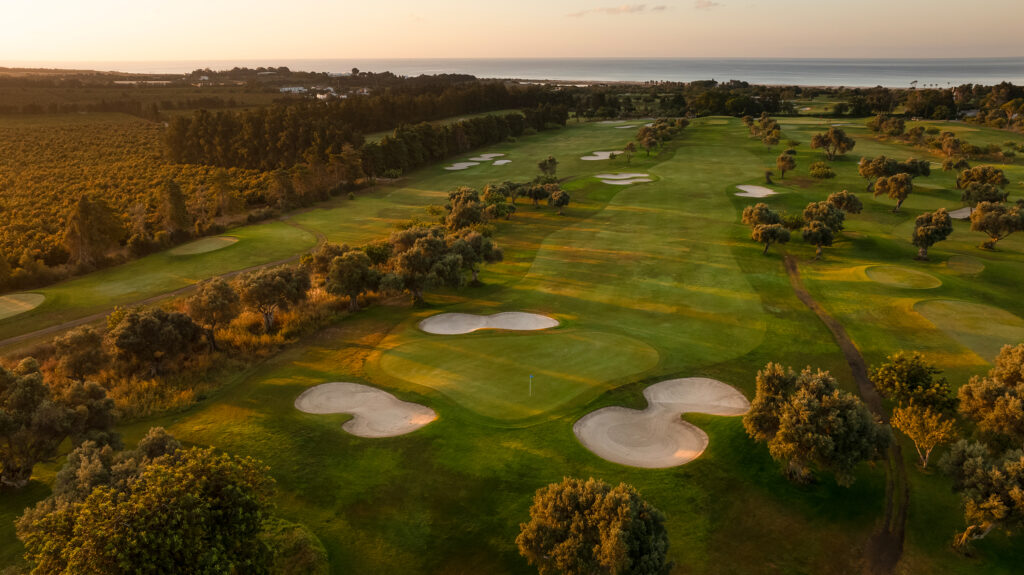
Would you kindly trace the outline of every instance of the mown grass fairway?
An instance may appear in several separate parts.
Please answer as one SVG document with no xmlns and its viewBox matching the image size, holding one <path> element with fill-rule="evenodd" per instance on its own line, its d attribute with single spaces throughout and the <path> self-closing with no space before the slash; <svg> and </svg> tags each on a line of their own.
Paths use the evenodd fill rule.
<svg viewBox="0 0 1024 575">
<path fill-rule="evenodd" d="M 512 220 L 496 222 L 506 261 L 483 268 L 482 286 L 428 294 L 429 311 L 394 305 L 377 305 L 321 331 L 238 377 L 191 410 L 124 427 L 128 444 L 156 424 L 185 441 L 263 459 L 278 483 L 277 510 L 288 519 L 306 523 L 326 545 L 334 573 L 535 573 L 517 553 L 514 539 L 536 489 L 569 475 L 630 483 L 666 515 L 676 573 L 856 573 L 863 565 L 865 543 L 883 512 L 886 476 L 882 466 L 861 466 L 852 488 L 840 488 L 829 476 L 807 487 L 788 483 L 764 447 L 749 440 L 740 419 L 687 414 L 711 439 L 700 458 L 676 469 L 644 470 L 607 463 L 581 446 L 571 432 L 573 421 L 610 404 L 643 409 L 645 386 L 674 377 L 709 377 L 729 383 L 753 398 L 755 372 L 769 362 L 829 369 L 846 389 L 855 390 L 849 367 L 824 324 L 795 296 L 782 263 L 783 252 L 796 257 L 809 292 L 845 327 L 870 364 L 898 350 L 920 350 L 957 385 L 988 369 L 997 340 L 1024 338 L 1019 288 L 1024 255 L 1024 237 L 1012 236 L 991 253 L 976 248 L 981 238 L 960 221 L 950 239 L 933 247 L 930 262 L 918 262 L 909 240 L 914 218 L 925 209 L 960 207 L 951 174 L 934 172 L 894 215 L 892 200 L 867 196 L 855 165 L 861 155 L 923 156 L 902 144 L 869 139 L 863 127 L 848 128 L 858 140 L 855 150 L 832 164 L 838 177 L 820 183 L 807 175 L 807 166 L 824 155 L 809 149 L 810 135 L 826 128 L 828 121 L 802 117 L 781 119 L 785 139 L 799 139 L 798 168 L 774 186 L 781 194 L 762 200 L 736 197 L 736 184 L 759 184 L 781 149 L 764 147 L 736 118 L 698 119 L 663 151 L 610 161 L 580 161 L 589 151 L 621 149 L 633 132 L 598 124 L 576 125 L 479 151 L 505 153 L 512 164 L 449 172 L 432 165 L 392 185 L 298 214 L 291 219 L 336 241 L 357 244 L 389 234 L 393 223 L 443 200 L 452 187 L 531 178 L 540 159 L 554 154 L 572 200 L 565 216 L 521 202 Z M 953 553 L 948 544 L 964 520 L 948 478 L 916 470 L 912 445 L 905 445 L 912 499 L 902 568 L 909 573 L 1012 573 L 1024 562 L 1022 539 L 994 534 L 979 542 L 975 558 Z M 360 439 L 340 429 L 347 415 L 311 415 L 294 410 L 293 400 L 308 387 L 331 381 L 364 382 L 437 411 L 438 420 L 405 437 Z M 819 262 L 797 233 L 788 246 L 772 246 L 766 257 L 739 220 L 743 207 L 760 201 L 794 212 L 843 188 L 858 193 L 865 205 Z M 428 335 L 416 327 L 421 318 L 440 312 L 530 311 L 558 318 L 557 329 L 526 333 L 487 331 L 455 336 Z M 27 497 L 0 500 L 0 517 L 11 517 L 43 494 L 55 467 L 41 466 Z M 247 253 L 245 228 L 231 232 L 238 244 L 188 258 L 223 266 L 233 252 Z M 604 185 L 591 176 L 607 172 L 650 173 L 657 181 L 629 186 Z M 8 522 L 0 526 L 0 559 L 10 561 L 19 551 Z M 161 255 L 135 264 L 168 275 L 183 261 Z M 313 240 L 298 230 L 274 223 L 277 233 L 298 234 L 289 251 Z M 83 277 L 86 297 L 101 290 L 103 277 Z M 1005 167 L 1012 182 L 1024 179 L 1020 163 Z M 922 289 L 921 278 L 934 278 L 942 284 Z M 533 398 L 528 395 L 529 374 L 535 374 Z"/>
</svg>

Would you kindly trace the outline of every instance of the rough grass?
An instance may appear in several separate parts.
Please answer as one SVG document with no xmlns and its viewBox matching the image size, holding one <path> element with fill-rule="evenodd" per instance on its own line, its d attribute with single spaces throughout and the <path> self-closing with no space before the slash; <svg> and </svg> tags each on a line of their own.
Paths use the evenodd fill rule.
<svg viewBox="0 0 1024 575">
<path fill-rule="evenodd" d="M 913 289 L 932 289 L 942 285 L 941 280 L 927 273 L 899 266 L 872 266 L 865 269 L 865 274 L 873 281 L 893 287 Z"/>
</svg>

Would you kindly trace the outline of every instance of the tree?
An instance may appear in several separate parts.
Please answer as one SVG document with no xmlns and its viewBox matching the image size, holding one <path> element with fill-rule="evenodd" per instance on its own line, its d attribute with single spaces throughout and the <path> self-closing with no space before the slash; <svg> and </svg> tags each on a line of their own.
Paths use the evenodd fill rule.
<svg viewBox="0 0 1024 575">
<path fill-rule="evenodd" d="M 759 203 L 753 206 L 748 206 L 744 209 L 741 222 L 752 227 L 751 238 L 764 245 L 763 255 L 767 253 L 769 246 L 773 243 L 785 244 L 790 240 L 790 232 L 781 222 L 781 216 L 772 210 L 764 203 Z"/>
<path fill-rule="evenodd" d="M 346 244 L 337 244 L 329 242 L 324 242 L 319 245 L 309 254 L 302 257 L 300 265 L 312 274 L 322 277 L 326 276 L 329 268 L 334 259 L 341 256 L 352 249 Z M 382 259 L 386 260 L 387 256 Z"/>
<path fill-rule="evenodd" d="M 158 216 L 163 228 L 171 237 L 173 241 L 177 242 L 189 237 L 192 224 L 185 202 L 185 198 L 180 186 L 176 181 L 169 179 L 164 184 L 161 189 L 158 202 Z"/>
<path fill-rule="evenodd" d="M 624 148 L 624 152 L 626 159 L 626 163 L 629 164 L 632 156 L 636 151 L 636 146 L 634 142 L 631 141 L 626 144 Z"/>
<path fill-rule="evenodd" d="M 558 162 L 553 156 L 548 156 L 547 158 L 538 163 L 538 167 L 545 176 L 554 177 L 556 174 Z"/>
<path fill-rule="evenodd" d="M 562 189 L 556 184 L 533 184 L 526 187 L 524 191 L 526 196 L 531 199 L 534 206 L 539 208 L 539 201 L 546 199 L 555 191 Z"/>
<path fill-rule="evenodd" d="M 484 223 L 485 219 L 484 206 L 477 191 L 467 187 L 461 187 L 449 193 L 448 202 L 445 207 L 449 212 L 443 221 L 448 229 L 453 231 L 479 224 Z"/>
<path fill-rule="evenodd" d="M 145 310 L 133 309 L 128 311 L 120 321 L 106 334 L 116 351 L 117 359 L 136 368 L 147 368 L 152 376 L 156 376 L 164 365 L 172 364 L 191 351 L 201 335 L 201 330 L 188 315 L 176 312 L 169 312 L 159 308 Z"/>
<path fill-rule="evenodd" d="M 359 310 L 358 297 L 364 293 L 378 288 L 380 281 L 380 274 L 373 266 L 369 257 L 363 251 L 351 250 L 334 259 L 329 268 L 326 278 L 326 288 L 329 293 L 349 296 L 349 310 L 355 312 Z"/>
<path fill-rule="evenodd" d="M 568 193 L 560 189 L 555 191 L 549 196 L 548 201 L 549 205 L 556 207 L 558 210 L 559 215 L 563 215 L 564 207 L 569 205 L 570 197 Z"/>
<path fill-rule="evenodd" d="M 996 242 L 1007 237 L 1013 233 L 1024 229 L 1024 210 L 1019 206 L 1009 207 L 1002 203 L 982 202 L 975 207 L 970 217 L 972 231 L 979 231 L 988 235 L 990 239 L 982 243 L 980 247 L 987 249 L 994 249 Z"/>
<path fill-rule="evenodd" d="M 653 148 L 657 147 L 658 143 L 657 139 L 653 135 L 649 135 L 644 137 L 640 140 L 641 145 L 645 150 L 648 157 L 650 156 L 650 153 Z"/>
<path fill-rule="evenodd" d="M 970 183 L 987 184 L 1002 189 L 1010 183 L 1001 169 L 985 165 L 987 166 L 978 166 L 971 168 L 964 169 L 957 178 L 957 188 L 960 189 L 966 188 Z"/>
<path fill-rule="evenodd" d="M 215 278 L 200 283 L 195 294 L 186 300 L 185 305 L 186 312 L 200 325 L 205 329 L 210 345 L 211 350 L 217 350 L 215 331 L 218 325 L 222 325 L 228 323 L 238 316 L 241 310 L 240 299 L 238 293 L 228 282 L 221 278 Z"/>
<path fill-rule="evenodd" d="M 859 198 L 846 190 L 832 193 L 827 197 L 826 202 L 845 213 L 854 214 L 860 214 L 863 208 L 863 205 Z"/>
<path fill-rule="evenodd" d="M 261 270 L 243 276 L 239 282 L 239 293 L 242 304 L 263 315 L 265 332 L 273 332 L 276 312 L 286 309 L 306 299 L 311 284 L 308 272 L 298 268 L 288 266 Z"/>
<path fill-rule="evenodd" d="M 837 389 L 835 381 L 828 372 L 806 368 L 798 375 L 775 364 L 769 364 L 757 377 L 757 395 L 743 421 L 749 435 L 757 441 L 766 441 L 773 458 L 786 464 L 788 477 L 794 481 L 807 482 L 812 478 L 814 467 L 831 471 L 840 485 L 849 486 L 854 480 L 853 471 L 860 462 L 877 458 L 888 446 L 890 438 L 887 428 L 876 421 L 862 401 L 850 394 Z"/>
<path fill-rule="evenodd" d="M 918 259 L 928 260 L 928 249 L 936 243 L 946 239 L 953 231 L 952 221 L 948 213 L 943 207 L 934 212 L 926 212 L 918 216 L 915 221 L 915 226 L 912 237 L 912 244 L 919 248 Z"/>
<path fill-rule="evenodd" d="M 900 406 L 894 409 L 891 425 L 912 439 L 919 457 L 922 468 L 927 468 L 930 455 L 934 448 L 953 439 L 955 435 L 954 421 L 940 411 L 927 407 L 920 406 L 911 402 L 904 406 Z"/>
<path fill-rule="evenodd" d="M 776 160 L 776 165 L 780 173 L 780 179 L 784 179 L 784 175 L 786 171 L 790 171 L 795 169 L 797 164 L 794 156 L 787 151 L 779 155 Z"/>
<path fill-rule="evenodd" d="M 530 522 L 520 524 L 520 535 L 515 539 L 521 554 L 544 575 L 562 574 L 567 575 L 659 575 L 667 573 L 671 566 L 667 559 L 668 539 L 663 515 L 643 499 L 632 486 L 621 484 L 614 488 L 599 480 L 566 478 L 562 482 L 552 484 L 537 491 L 530 509 Z"/>
<path fill-rule="evenodd" d="M 382 279 L 381 285 L 387 289 L 409 291 L 414 305 L 421 305 L 423 301 L 423 293 L 425 289 L 436 287 L 461 287 L 463 280 L 462 274 L 463 264 L 461 256 L 450 251 L 440 227 L 432 228 L 413 228 L 392 234 L 393 255 L 388 273 Z"/>
<path fill-rule="evenodd" d="M 804 241 L 816 246 L 816 254 L 815 259 L 819 259 L 822 254 L 822 248 L 833 244 L 836 233 L 842 231 L 845 215 L 843 211 L 828 201 L 809 203 L 803 213 L 804 226 L 802 232 Z"/>
<path fill-rule="evenodd" d="M 876 198 L 881 195 L 886 195 L 891 199 L 895 199 L 897 203 L 895 207 L 892 211 L 895 213 L 899 210 L 905 200 L 913 190 L 913 181 L 911 175 L 904 173 L 900 173 L 892 176 L 879 178 L 874 185 L 873 194 Z"/>
<path fill-rule="evenodd" d="M 102 345 L 103 337 L 98 331 L 88 326 L 83 326 L 69 331 L 53 340 L 55 355 L 57 359 L 56 372 L 72 380 L 84 381 L 86 377 L 99 371 L 106 365 L 108 358 Z"/>
<path fill-rule="evenodd" d="M 970 182 L 964 187 L 961 199 L 964 204 L 969 206 L 972 212 L 975 207 L 981 202 L 1000 203 L 1007 201 L 1009 193 L 992 184 L 975 182 Z"/>
<path fill-rule="evenodd" d="M 834 160 L 837 155 L 842 155 L 854 148 L 856 143 L 854 139 L 847 136 L 841 128 L 830 127 L 827 133 L 816 134 L 812 137 L 811 144 L 812 149 L 824 149 L 826 156 L 830 161 Z"/>
<path fill-rule="evenodd" d="M 491 239 L 476 231 L 471 231 L 448 237 L 449 247 L 449 252 L 461 256 L 463 269 L 471 271 L 473 284 L 479 284 L 478 276 L 480 263 L 492 263 L 502 261 L 503 257 L 503 252 L 495 246 Z"/>
<path fill-rule="evenodd" d="M 954 489 L 960 493 L 964 506 L 964 512 L 967 528 L 955 537 L 954 546 L 965 551 L 972 540 L 982 539 L 997 527 L 1010 532 L 1024 523 L 1024 451 L 1018 448 L 1007 451 L 1001 456 L 995 458 L 983 444 L 961 440 L 953 445 L 942 463 L 944 470 L 953 477 Z"/>
<path fill-rule="evenodd" d="M 124 235 L 124 227 L 120 220 L 103 199 L 83 195 L 77 201 L 66 219 L 61 242 L 69 254 L 71 263 L 81 266 L 94 266 L 112 249 L 116 247 Z"/>
<path fill-rule="evenodd" d="M 920 352 L 907 353 L 902 350 L 887 357 L 885 362 L 870 371 L 869 378 L 882 396 L 903 405 L 913 402 L 920 406 L 945 411 L 951 410 L 955 405 L 949 382 L 944 378 L 935 378 L 943 372 L 927 361 Z"/>
<path fill-rule="evenodd" d="M 88 450 L 73 459 L 92 463 L 91 471 L 101 471 L 76 490 L 67 490 L 41 502 L 17 521 L 18 536 L 25 544 L 26 556 L 36 573 L 70 574 L 85 573 L 160 572 L 172 565 L 175 571 L 194 573 L 266 573 L 271 557 L 259 536 L 268 513 L 274 485 L 266 467 L 251 458 L 236 457 L 201 448 L 176 449 L 153 458 L 135 453 L 123 458 Z M 105 464 L 117 460 L 106 474 L 102 473 Z"/>
<path fill-rule="evenodd" d="M 508 201 L 509 197 L 514 193 L 514 184 L 508 183 L 508 185 L 495 186 L 489 185 L 485 187 L 484 194 L 482 199 L 484 203 L 484 213 L 488 218 L 495 219 L 502 218 L 507 220 L 516 210 L 515 204 Z"/>
<path fill-rule="evenodd" d="M 809 174 L 816 179 L 829 179 L 835 177 L 835 173 L 829 165 L 822 161 L 816 161 L 811 164 L 809 168 Z"/>
<path fill-rule="evenodd" d="M 96 384 L 77 384 L 65 389 L 63 393 L 56 393 L 44 380 L 38 364 L 33 358 L 26 358 L 11 370 L 0 367 L 0 485 L 21 489 L 28 484 L 35 464 L 56 455 L 58 448 L 65 439 L 74 434 L 73 443 L 89 436 L 95 432 L 98 438 L 109 440 L 116 438 L 109 432 L 112 421 L 112 405 L 106 401 L 105 390 Z M 101 425 L 100 429 L 90 428 L 94 424 Z"/>
<path fill-rule="evenodd" d="M 974 377 L 958 391 L 960 412 L 975 421 L 981 431 L 994 436 L 999 436 L 1015 445 L 1020 445 L 1024 440 L 1024 343 L 1015 346 L 1005 345 L 995 359 L 995 365 L 988 373 L 986 377 Z"/>
<path fill-rule="evenodd" d="M 226 170 L 222 168 L 215 171 L 211 177 L 211 192 L 216 210 L 216 215 L 227 215 L 238 212 L 242 209 L 244 203 L 231 183 L 230 177 Z"/>
<path fill-rule="evenodd" d="M 882 155 L 875 157 L 862 157 L 858 164 L 858 173 L 868 181 L 867 187 L 867 191 L 872 191 L 874 187 L 874 182 L 879 178 L 891 176 L 897 173 L 897 161 Z"/>
</svg>

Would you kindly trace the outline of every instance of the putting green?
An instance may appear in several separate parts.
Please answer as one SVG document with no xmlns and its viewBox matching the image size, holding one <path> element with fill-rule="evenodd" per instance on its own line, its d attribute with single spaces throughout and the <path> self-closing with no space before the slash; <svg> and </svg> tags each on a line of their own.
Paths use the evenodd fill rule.
<svg viewBox="0 0 1024 575">
<path fill-rule="evenodd" d="M 949 258 L 946 265 L 950 271 L 961 274 L 972 275 L 982 272 L 985 268 L 985 264 L 980 260 L 971 256 L 959 255 L 954 255 Z"/>
<path fill-rule="evenodd" d="M 942 285 L 941 280 L 927 273 L 899 266 L 872 266 L 865 270 L 866 275 L 875 282 L 895 287 L 914 289 L 932 289 Z"/>
<path fill-rule="evenodd" d="M 169 250 L 169 255 L 180 256 L 193 255 L 215 251 L 229 246 L 237 242 L 238 238 L 227 236 L 217 236 L 204 238 L 185 244 Z"/>
<path fill-rule="evenodd" d="M 464 336 L 423 339 L 390 349 L 381 357 L 379 365 L 386 375 L 438 390 L 464 406 L 484 416 L 506 421 L 519 420 L 555 410 L 570 403 L 589 400 L 600 392 L 623 383 L 622 378 L 653 368 L 660 358 L 657 351 L 641 341 L 620 335 L 597 332 Z M 529 389 L 531 373 L 533 377 L 532 397 Z"/>
<path fill-rule="evenodd" d="M 986 305 L 954 300 L 931 300 L 917 303 L 913 308 L 919 313 L 942 330 L 986 360 L 992 362 L 1003 345 L 1024 343 L 1024 320 L 1004 310 Z"/>
<path fill-rule="evenodd" d="M 19 293 L 0 297 L 0 319 L 5 319 L 26 312 L 39 306 L 45 300 L 45 296 L 41 294 L 31 293 Z"/>
</svg>

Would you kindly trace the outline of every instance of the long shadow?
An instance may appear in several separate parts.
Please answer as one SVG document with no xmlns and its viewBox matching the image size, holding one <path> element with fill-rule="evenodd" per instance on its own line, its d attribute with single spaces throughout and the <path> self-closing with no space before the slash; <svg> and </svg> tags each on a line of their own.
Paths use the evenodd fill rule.
<svg viewBox="0 0 1024 575">
<path fill-rule="evenodd" d="M 872 535 L 866 544 L 866 572 L 874 574 L 887 574 L 893 572 L 902 555 L 905 536 L 905 527 L 909 506 L 910 488 L 899 443 L 892 441 L 885 461 L 887 476 L 885 512 L 883 521 L 877 532 Z M 785 258 L 785 266 L 790 282 L 797 297 L 814 312 L 832 333 L 851 368 L 861 396 L 872 412 L 884 422 L 889 423 L 881 403 L 881 398 L 868 376 L 867 363 L 841 323 L 829 314 L 821 305 L 816 302 L 803 285 L 796 259 L 789 254 Z"/>
</svg>

